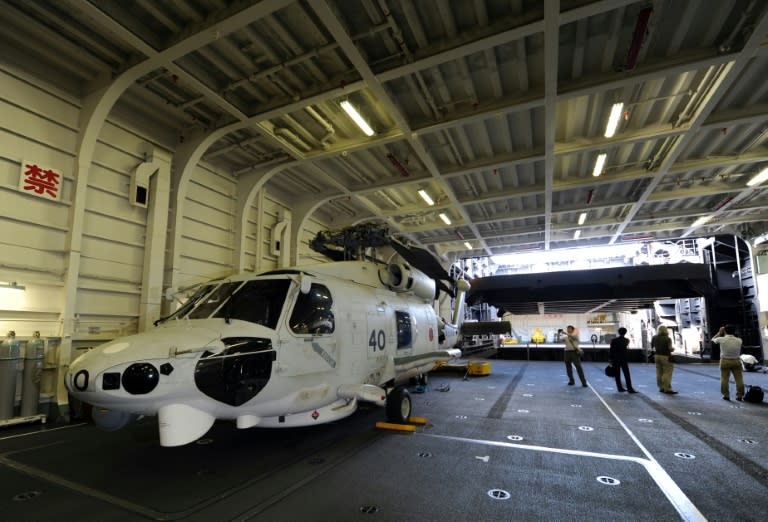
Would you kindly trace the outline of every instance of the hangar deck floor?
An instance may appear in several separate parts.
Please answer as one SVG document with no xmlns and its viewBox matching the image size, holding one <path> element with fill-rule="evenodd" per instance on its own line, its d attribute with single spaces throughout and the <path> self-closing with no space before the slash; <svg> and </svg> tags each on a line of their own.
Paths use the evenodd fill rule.
<svg viewBox="0 0 768 522">
<path fill-rule="evenodd" d="M 584 363 L 590 387 L 567 386 L 563 363 L 493 360 L 491 375 L 466 379 L 455 373 L 433 373 L 425 393 L 413 394 L 415 414 L 430 419 L 412 435 L 377 430 L 373 425 L 384 416 L 383 408 L 365 407 L 346 420 L 310 428 L 279 430 L 236 430 L 232 423 L 219 423 L 199 442 L 178 448 L 160 448 L 155 421 L 148 419 L 119 432 L 105 433 L 90 425 L 29 425 L 0 430 L 0 520 L 21 521 L 245 520 L 249 521 L 562 520 L 721 520 L 760 521 L 768 519 L 768 406 L 721 401 L 716 364 L 677 364 L 672 382 L 680 395 L 663 395 L 656 389 L 654 365 L 638 363 L 630 366 L 637 394 L 617 393 L 613 381 L 603 375 L 604 363 Z M 746 382 L 768 388 L 768 374 L 746 373 Z"/>
</svg>

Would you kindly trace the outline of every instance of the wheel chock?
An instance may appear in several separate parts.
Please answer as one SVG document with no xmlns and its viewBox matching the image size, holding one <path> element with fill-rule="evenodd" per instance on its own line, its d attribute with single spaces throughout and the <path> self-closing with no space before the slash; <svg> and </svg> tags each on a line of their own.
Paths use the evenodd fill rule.
<svg viewBox="0 0 768 522">
<path fill-rule="evenodd" d="M 468 365 L 468 374 L 474 376 L 488 376 L 491 372 L 491 365 L 489 362 L 481 361 L 470 361 Z"/>
<path fill-rule="evenodd" d="M 428 423 L 428 419 L 421 417 L 412 416 L 408 418 L 408 422 L 412 424 L 421 425 L 425 425 Z"/>
<path fill-rule="evenodd" d="M 395 431 L 412 432 L 416 432 L 416 426 L 408 424 L 401 424 L 385 422 L 376 422 L 376 428 L 390 430 Z"/>
</svg>

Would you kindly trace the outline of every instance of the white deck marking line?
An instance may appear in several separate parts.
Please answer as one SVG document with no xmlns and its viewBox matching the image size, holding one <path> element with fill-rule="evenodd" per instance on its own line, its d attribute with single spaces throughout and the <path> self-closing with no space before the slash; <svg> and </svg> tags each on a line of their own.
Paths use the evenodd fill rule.
<svg viewBox="0 0 768 522">
<path fill-rule="evenodd" d="M 47 429 L 38 431 L 34 431 L 20 434 L 12 435 L 4 437 L 0 437 L 0 441 L 6 440 L 33 435 L 49 433 L 55 431 L 73 428 L 85 425 L 88 423 L 77 423 L 79 424 L 70 425 L 54 428 Z"/>
<path fill-rule="evenodd" d="M 503 442 L 497 441 L 423 433 L 417 433 L 423 436 L 458 441 L 473 444 L 477 444 L 552 453 L 599 458 L 620 461 L 627 461 L 637 463 L 643 466 L 654 481 L 670 501 L 683 520 L 687 521 L 706 522 L 705 518 L 666 473 L 657 462 L 639 457 L 574 450 Z M 669 495 L 671 490 L 677 491 L 673 496 Z"/>
<path fill-rule="evenodd" d="M 640 457 L 636 457 L 612 454 L 599 453 L 580 450 L 573 450 L 565 449 L 505 442 L 481 439 L 475 439 L 446 435 L 442 435 L 427 433 L 418 433 L 419 435 L 431 437 L 458 441 L 491 446 L 496 446 L 536 451 L 599 458 L 614 460 L 619 460 L 635 462 L 645 466 L 649 461 Z"/>
<path fill-rule="evenodd" d="M 597 391 L 589 385 L 592 390 L 605 407 L 622 427 L 646 456 L 649 462 L 646 468 L 661 490 L 670 501 L 683 519 L 687 521 L 706 521 L 706 517 L 702 514 L 650 453 L 628 427 L 612 409 Z"/>
</svg>

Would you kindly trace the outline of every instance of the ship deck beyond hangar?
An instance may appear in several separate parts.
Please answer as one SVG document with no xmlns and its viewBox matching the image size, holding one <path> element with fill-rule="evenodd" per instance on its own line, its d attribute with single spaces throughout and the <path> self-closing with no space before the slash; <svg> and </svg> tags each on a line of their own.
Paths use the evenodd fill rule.
<svg viewBox="0 0 768 522">
<path fill-rule="evenodd" d="M 133 521 L 138 520 L 420 520 L 628 520 L 764 520 L 768 515 L 768 438 L 768 406 L 722 401 L 716 364 L 677 364 L 672 381 L 680 395 L 662 395 L 656 388 L 653 364 L 631 365 L 635 396 L 616 392 L 614 382 L 603 374 L 604 363 L 584 363 L 590 387 L 567 386 L 562 362 L 492 361 L 491 375 L 463 380 L 460 373 L 433 373 L 425 394 L 413 394 L 415 413 L 429 420 L 412 435 L 377 430 L 374 422 L 385 419 L 383 408 L 365 407 L 348 419 L 312 428 L 235 430 L 233 423 L 220 422 L 199 442 L 176 448 L 159 447 L 155 419 L 146 419 L 120 432 L 104 433 L 91 424 L 19 426 L 0 432 L 0 509 L 7 520 Z M 768 388 L 768 374 L 746 373 L 746 382 Z"/>
</svg>

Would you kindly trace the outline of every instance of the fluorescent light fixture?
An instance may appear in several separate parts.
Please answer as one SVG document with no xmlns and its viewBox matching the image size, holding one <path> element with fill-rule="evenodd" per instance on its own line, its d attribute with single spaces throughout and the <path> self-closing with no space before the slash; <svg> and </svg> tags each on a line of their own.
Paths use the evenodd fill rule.
<svg viewBox="0 0 768 522">
<path fill-rule="evenodd" d="M 706 223 L 711 220 L 713 216 L 709 215 L 710 216 L 704 216 L 700 217 L 696 220 L 694 222 L 691 226 L 692 227 L 697 227 L 702 225 Z"/>
<path fill-rule="evenodd" d="M 423 189 L 418 189 L 418 193 L 422 198 L 429 206 L 433 206 L 434 202 L 428 193 Z"/>
<path fill-rule="evenodd" d="M 439 216 L 446 225 L 451 225 L 451 221 L 448 216 L 444 213 L 440 213 Z"/>
<path fill-rule="evenodd" d="M 472 245 L 468 242 L 464 242 L 464 246 L 469 250 L 471 250 L 473 249 Z"/>
<path fill-rule="evenodd" d="M 582 212 L 579 217 L 578 219 L 578 223 L 579 225 L 583 225 L 585 223 L 587 216 L 587 212 Z"/>
<path fill-rule="evenodd" d="M 752 178 L 747 182 L 747 186 L 755 186 L 760 184 L 768 179 L 768 168 L 766 168 Z"/>
<path fill-rule="evenodd" d="M 607 153 L 601 153 L 597 157 L 592 175 L 596 177 L 600 176 L 603 170 L 607 156 Z"/>
<path fill-rule="evenodd" d="M 352 105 L 348 100 L 343 100 L 340 105 L 350 117 L 367 136 L 371 136 L 375 133 L 370 126 Z"/>
<path fill-rule="evenodd" d="M 579 239 L 581 232 L 581 230 L 576 230 L 574 233 L 573 239 Z"/>
<path fill-rule="evenodd" d="M 19 285 L 15 282 L 3 282 L 5 283 L 0 283 L 0 289 L 9 290 L 21 291 L 25 291 L 25 286 L 21 285 Z"/>
<path fill-rule="evenodd" d="M 609 117 L 604 136 L 607 138 L 610 138 L 614 136 L 617 129 L 620 118 L 623 111 L 624 104 L 621 102 L 613 104 Z"/>
</svg>

